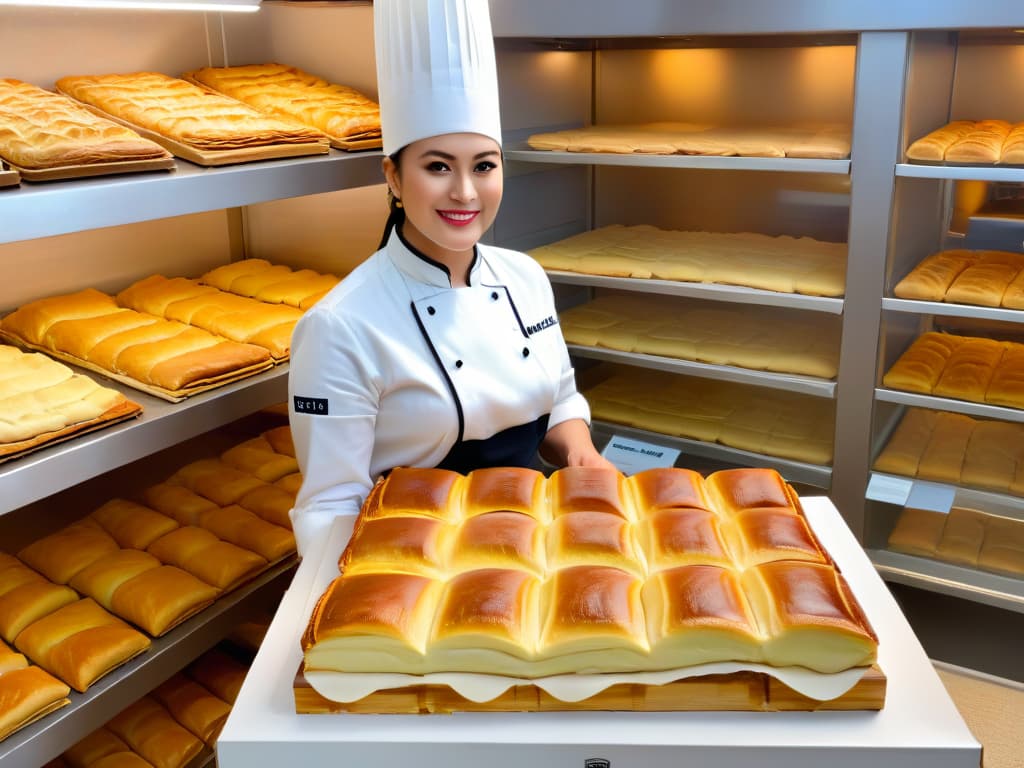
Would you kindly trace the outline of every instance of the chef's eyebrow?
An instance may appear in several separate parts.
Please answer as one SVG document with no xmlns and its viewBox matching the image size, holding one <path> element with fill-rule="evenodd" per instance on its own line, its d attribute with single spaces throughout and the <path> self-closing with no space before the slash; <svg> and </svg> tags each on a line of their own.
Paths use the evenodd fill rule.
<svg viewBox="0 0 1024 768">
<path fill-rule="evenodd" d="M 448 161 L 451 162 L 456 160 L 455 156 L 439 150 L 427 150 L 421 155 L 421 159 L 431 156 L 436 156 Z M 492 156 L 498 156 L 499 152 L 496 150 L 490 150 L 478 154 L 474 156 L 473 160 L 480 160 Z"/>
</svg>

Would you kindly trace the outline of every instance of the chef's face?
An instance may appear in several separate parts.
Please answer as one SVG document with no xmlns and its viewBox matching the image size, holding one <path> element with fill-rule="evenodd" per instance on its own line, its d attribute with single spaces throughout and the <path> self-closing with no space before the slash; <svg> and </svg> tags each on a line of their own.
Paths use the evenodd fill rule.
<svg viewBox="0 0 1024 768">
<path fill-rule="evenodd" d="M 386 178 L 393 194 L 402 201 L 406 218 L 403 233 L 410 243 L 432 257 L 440 260 L 470 252 L 493 222 L 498 210 L 503 190 L 503 171 L 500 147 L 493 139 L 475 133 L 456 133 L 433 137 L 408 144 L 402 151 L 399 166 L 386 157 L 384 166 Z"/>
</svg>

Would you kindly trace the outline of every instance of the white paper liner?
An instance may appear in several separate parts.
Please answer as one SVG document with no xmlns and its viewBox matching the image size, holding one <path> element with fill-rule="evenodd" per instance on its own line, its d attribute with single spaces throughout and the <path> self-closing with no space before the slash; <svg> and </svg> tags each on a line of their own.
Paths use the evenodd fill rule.
<svg viewBox="0 0 1024 768">
<path fill-rule="evenodd" d="M 303 675 L 313 689 L 326 699 L 342 703 L 354 702 L 378 691 L 417 685 L 447 685 L 463 698 L 479 703 L 493 700 L 510 688 L 519 685 L 534 685 L 560 701 L 572 703 L 587 699 L 614 685 L 622 683 L 660 685 L 693 677 L 749 671 L 770 675 L 800 694 L 819 701 L 835 699 L 849 691 L 865 674 L 869 667 L 856 667 L 836 673 L 820 673 L 801 667 L 773 667 L 756 663 L 722 662 L 651 672 L 584 674 L 566 674 L 534 679 L 470 673 L 433 673 L 422 675 L 383 673 L 352 673 L 306 670 Z"/>
</svg>

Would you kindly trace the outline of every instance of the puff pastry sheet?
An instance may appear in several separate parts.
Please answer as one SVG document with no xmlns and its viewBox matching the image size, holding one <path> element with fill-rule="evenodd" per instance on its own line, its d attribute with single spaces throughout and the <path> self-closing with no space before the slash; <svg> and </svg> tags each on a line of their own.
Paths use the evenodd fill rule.
<svg viewBox="0 0 1024 768">
<path fill-rule="evenodd" d="M 686 469 L 655 469 L 626 478 L 613 469 L 573 467 L 549 476 L 521 468 L 482 469 L 464 476 L 442 470 L 397 468 L 368 496 L 340 564 L 341 573 L 317 603 L 303 639 L 306 670 L 386 673 L 481 672 L 531 678 L 580 672 L 654 671 L 722 661 L 755 662 L 832 672 L 873 663 L 877 640 L 848 587 L 808 527 L 796 496 L 774 470 L 746 469 L 717 472 L 705 478 Z"/>
<path fill-rule="evenodd" d="M 274 265 L 264 259 L 246 259 L 219 267 L 203 275 L 198 282 L 238 295 L 252 298 L 271 304 L 285 304 L 305 310 L 309 308 L 339 282 L 341 278 L 328 274 L 322 274 L 306 269 L 295 271 L 285 265 Z"/>
<path fill-rule="evenodd" d="M 297 68 L 275 63 L 218 68 L 206 67 L 186 73 L 184 77 L 238 100 L 264 113 L 296 121 L 314 128 L 335 140 L 380 136 L 380 112 L 378 104 L 351 87 L 335 84 Z"/>
<path fill-rule="evenodd" d="M 769 308 L 737 308 L 729 310 L 681 307 L 677 298 L 627 295 L 623 296 L 604 296 L 562 312 L 560 319 L 565 340 L 571 343 L 695 361 L 709 364 L 731 366 L 833 379 L 837 376 L 841 323 L 838 317 L 828 316 L 805 321 L 803 313 Z"/>
<path fill-rule="evenodd" d="M 603 381 L 585 390 L 594 418 L 663 434 L 723 445 L 765 455 L 823 465 L 831 464 L 833 456 L 835 407 L 831 400 L 729 382 L 685 377 L 658 371 L 607 365 L 608 374 Z"/>
<path fill-rule="evenodd" d="M 0 156 L 21 168 L 39 170 L 81 165 L 171 158 L 170 153 L 155 143 L 139 136 L 136 132 L 94 114 L 73 100 L 24 82 L 8 78 L 0 80 Z"/>
<path fill-rule="evenodd" d="M 895 389 L 1013 408 L 1024 408 L 1024 344 L 933 332 L 928 332 L 916 339 L 892 366 L 882 379 L 884 385 Z"/>
<path fill-rule="evenodd" d="M 837 124 L 778 127 L 748 128 L 684 123 L 662 122 L 648 124 L 597 126 L 531 135 L 527 141 L 531 148 L 541 150 L 627 154 L 635 153 L 725 156 L 818 158 L 827 159 L 845 159 L 850 155 L 850 129 Z"/>
<path fill-rule="evenodd" d="M 907 149 L 907 158 L 913 162 L 934 163 L 944 162 L 981 165 L 1002 164 L 1016 165 L 1024 164 L 1024 123 L 1012 124 L 1004 120 L 987 119 L 978 121 L 961 120 L 952 122 L 937 129 L 913 142 Z"/>
<path fill-rule="evenodd" d="M 1024 309 L 1024 254 L 1000 251 L 978 250 L 949 250 L 930 255 L 923 260 L 893 288 L 895 297 L 915 300 L 969 304 L 982 306 Z"/>
<path fill-rule="evenodd" d="M 845 292 L 847 249 L 845 243 L 829 243 L 808 238 L 778 237 L 749 233 L 730 234 L 663 230 L 648 225 L 630 226 L 611 225 L 532 250 L 530 254 L 547 269 L 620 277 L 651 278 L 686 282 L 734 285 L 771 291 L 840 298 Z"/>
<path fill-rule="evenodd" d="M 201 151 L 233 150 L 279 144 L 322 143 L 326 138 L 318 131 L 290 121 L 266 115 L 234 99 L 210 92 L 188 82 L 155 72 L 64 77 L 56 82 L 59 90 L 110 115 Z"/>
</svg>

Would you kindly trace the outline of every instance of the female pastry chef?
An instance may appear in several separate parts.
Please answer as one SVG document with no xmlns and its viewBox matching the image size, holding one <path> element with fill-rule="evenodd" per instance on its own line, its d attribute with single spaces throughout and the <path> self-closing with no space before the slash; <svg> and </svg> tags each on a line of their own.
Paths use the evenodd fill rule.
<svg viewBox="0 0 1024 768">
<path fill-rule="evenodd" d="M 375 0 L 374 12 L 378 81 L 385 155 L 384 170 L 393 206 L 382 247 L 309 311 L 297 325 L 292 341 L 289 386 L 290 419 L 297 455 L 304 478 L 292 515 L 300 555 L 327 531 L 334 516 L 357 513 L 377 476 L 397 466 L 443 467 L 464 473 L 485 466 L 530 466 L 538 452 L 555 465 L 610 466 L 590 441 L 588 404 L 576 390 L 573 371 L 559 326 L 550 284 L 540 265 L 526 255 L 478 243 L 496 217 L 504 186 L 495 56 L 486 0 Z"/>
</svg>

